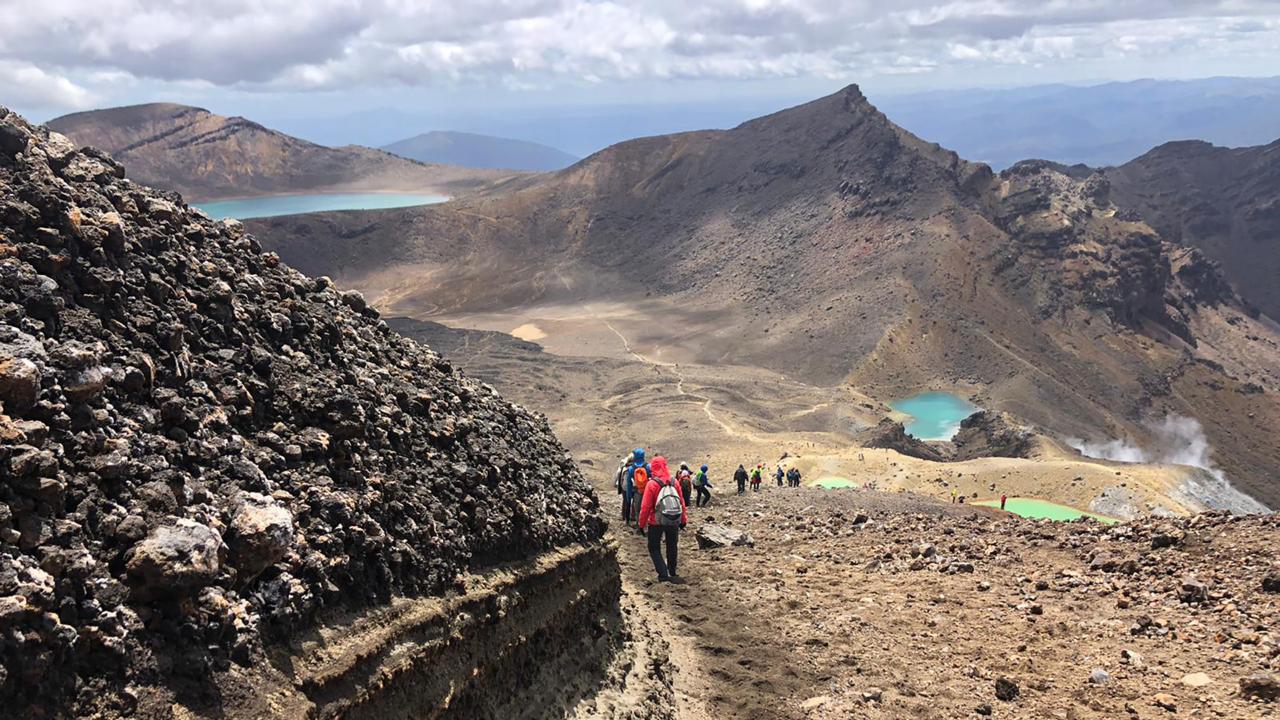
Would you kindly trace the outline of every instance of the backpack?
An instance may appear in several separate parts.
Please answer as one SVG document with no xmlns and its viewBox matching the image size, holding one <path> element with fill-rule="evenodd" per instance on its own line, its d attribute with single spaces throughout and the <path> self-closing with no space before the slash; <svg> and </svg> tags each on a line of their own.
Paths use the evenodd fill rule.
<svg viewBox="0 0 1280 720">
<path fill-rule="evenodd" d="M 677 475 L 677 479 L 681 486 L 682 487 L 687 487 L 691 486 L 691 472 L 687 470 L 681 470 Z"/>
<path fill-rule="evenodd" d="M 669 482 L 662 485 L 657 497 L 654 511 L 656 524 L 668 527 L 681 525 L 683 517 L 683 507 L 680 494 L 674 483 Z"/>
<path fill-rule="evenodd" d="M 644 488 L 648 481 L 648 472 L 646 468 L 642 466 L 634 470 L 632 483 L 636 493 L 643 495 Z"/>
</svg>

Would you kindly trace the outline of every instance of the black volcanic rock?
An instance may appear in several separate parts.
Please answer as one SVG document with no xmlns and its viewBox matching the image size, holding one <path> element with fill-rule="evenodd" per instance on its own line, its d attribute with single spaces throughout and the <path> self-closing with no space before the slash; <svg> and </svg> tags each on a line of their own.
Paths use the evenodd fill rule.
<svg viewBox="0 0 1280 720">
<path fill-rule="evenodd" d="M 1225 148 L 1197 140 L 1166 143 L 1123 165 L 1103 170 L 1113 188 L 1113 202 L 1125 212 L 1143 219 L 1168 240 L 1195 247 L 1220 264 L 1226 276 L 1243 298 L 1274 318 L 1280 316 L 1280 206 L 1280 141 L 1259 147 Z"/>
<path fill-rule="evenodd" d="M 939 462 L 947 461 L 948 457 L 936 447 L 907 433 L 903 424 L 890 418 L 883 418 L 877 425 L 862 432 L 859 439 L 862 447 L 873 448 L 891 449 L 908 456 Z"/>
<path fill-rule="evenodd" d="M 127 713 L 139 687 L 186 682 L 198 688 L 215 668 L 260 660 L 264 644 L 310 625 L 322 610 L 338 611 L 455 589 L 465 573 L 568 544 L 596 541 L 604 531 L 597 500 L 543 418 L 501 400 L 491 388 L 461 376 L 437 354 L 392 332 L 357 298 L 340 294 L 326 278 L 310 279 L 283 265 L 233 222 L 219 223 L 186 208 L 178 197 L 132 184 L 113 161 L 0 109 L 0 472 L 0 699 L 16 717 L 44 717 L 88 712 Z"/>
</svg>

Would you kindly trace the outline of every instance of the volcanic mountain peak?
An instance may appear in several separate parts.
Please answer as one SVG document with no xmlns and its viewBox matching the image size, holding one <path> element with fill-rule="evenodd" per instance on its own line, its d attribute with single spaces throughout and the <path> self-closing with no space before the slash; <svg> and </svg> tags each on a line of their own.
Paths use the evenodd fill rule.
<svg viewBox="0 0 1280 720">
<path fill-rule="evenodd" d="M 134 178 L 148 184 L 177 190 L 191 198 L 200 199 L 309 191 L 415 191 L 451 195 L 506 176 L 511 173 L 426 164 L 362 146 L 327 147 L 296 138 L 241 117 L 223 117 L 202 108 L 169 103 L 154 103 L 70 114 L 50 121 L 46 125 L 79 143 L 104 150 L 126 165 Z"/>
</svg>

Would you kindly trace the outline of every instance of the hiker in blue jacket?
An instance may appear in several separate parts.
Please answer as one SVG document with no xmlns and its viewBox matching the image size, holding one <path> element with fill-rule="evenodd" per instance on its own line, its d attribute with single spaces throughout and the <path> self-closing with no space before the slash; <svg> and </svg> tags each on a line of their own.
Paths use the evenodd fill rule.
<svg viewBox="0 0 1280 720">
<path fill-rule="evenodd" d="M 644 448 L 636 448 L 633 452 L 624 474 L 622 481 L 624 522 L 629 524 L 637 517 L 639 509 L 636 497 L 638 490 L 635 481 L 635 473 L 638 468 L 643 468 L 646 480 L 651 474 L 651 469 L 646 460 Z"/>
<path fill-rule="evenodd" d="M 708 466 L 704 464 L 694 478 L 693 482 L 697 495 L 695 506 L 700 508 L 710 503 L 711 496 L 710 489 L 713 487 L 709 479 L 708 472 Z"/>
</svg>

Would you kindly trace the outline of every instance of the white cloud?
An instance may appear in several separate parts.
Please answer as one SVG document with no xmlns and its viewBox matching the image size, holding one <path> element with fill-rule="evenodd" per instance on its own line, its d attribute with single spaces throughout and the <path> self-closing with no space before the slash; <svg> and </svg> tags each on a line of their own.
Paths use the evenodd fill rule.
<svg viewBox="0 0 1280 720">
<path fill-rule="evenodd" d="M 892 6 L 860 0 L 306 0 L 0 0 L 0 61 L 41 70 L 51 79 L 108 74 L 152 81 L 195 82 L 245 89 L 339 89 L 381 84 L 445 86 L 467 83 L 519 88 L 634 79 L 699 78 L 763 79 L 792 77 L 863 78 L 879 74 L 928 73 L 943 64 L 975 68 L 1159 57 L 1175 53 L 1248 54 L 1274 52 L 1280 32 L 1280 9 L 1266 0 L 1055 0 L 900 0 Z M 64 80 L 63 101 L 84 91 Z"/>
<path fill-rule="evenodd" d="M 64 77 L 52 74 L 28 63 L 0 59 L 0 102 L 39 107 L 63 109 L 81 109 L 89 106 L 94 99 L 93 94 Z"/>
</svg>

